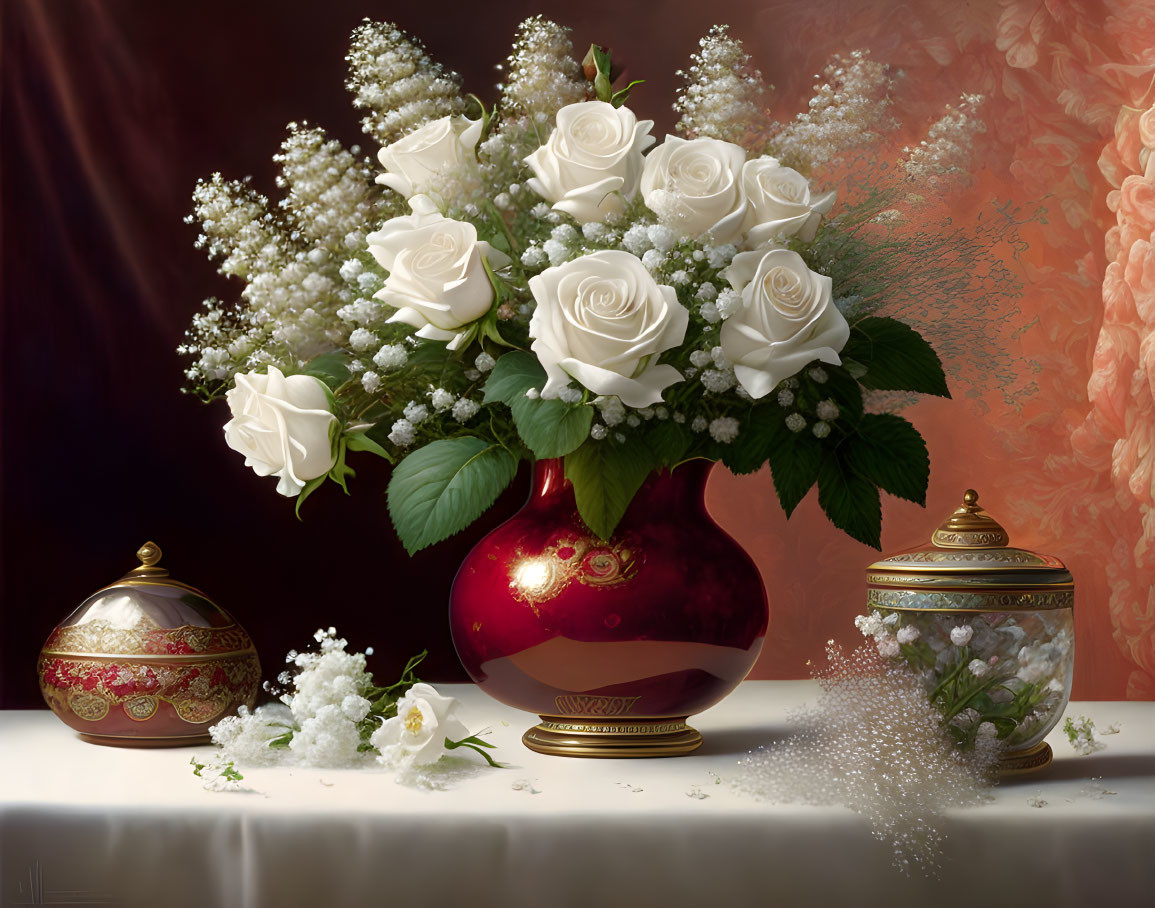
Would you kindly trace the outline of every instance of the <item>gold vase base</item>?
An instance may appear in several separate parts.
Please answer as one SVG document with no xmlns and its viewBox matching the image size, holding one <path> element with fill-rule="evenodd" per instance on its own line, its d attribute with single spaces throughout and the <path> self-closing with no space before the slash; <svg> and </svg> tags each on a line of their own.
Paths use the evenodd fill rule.
<svg viewBox="0 0 1155 908">
<path fill-rule="evenodd" d="M 103 735 L 79 732 L 77 736 L 88 743 L 106 746 L 143 748 L 160 748 L 203 745 L 211 743 L 211 736 L 207 733 L 183 736 L 157 737 Z"/>
<path fill-rule="evenodd" d="M 998 773 L 1001 778 L 1011 777 L 1041 771 L 1051 764 L 1053 755 L 1052 749 L 1048 743 L 1044 741 L 1027 750 L 1007 753 L 1000 758 Z"/>
<path fill-rule="evenodd" d="M 641 758 L 679 756 L 691 753 L 703 744 L 701 734 L 686 724 L 686 717 L 677 718 L 631 719 L 622 721 L 542 716 L 542 722 L 523 734 L 522 743 L 531 750 L 547 755 L 592 758 Z"/>
</svg>

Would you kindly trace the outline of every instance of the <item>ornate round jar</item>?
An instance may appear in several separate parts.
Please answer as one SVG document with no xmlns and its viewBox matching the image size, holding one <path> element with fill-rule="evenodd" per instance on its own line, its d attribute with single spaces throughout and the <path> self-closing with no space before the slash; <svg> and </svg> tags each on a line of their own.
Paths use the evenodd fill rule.
<svg viewBox="0 0 1155 908">
<path fill-rule="evenodd" d="M 542 722 L 522 737 L 527 747 L 546 754 L 593 757 L 644 757 L 686 754 L 700 745 L 701 737 L 685 720 L 723 699 L 750 671 L 762 646 L 768 620 L 766 596 L 758 570 L 747 553 L 709 517 L 703 500 L 710 463 L 692 460 L 673 471 L 651 475 L 634 498 L 610 541 L 599 540 L 582 521 L 560 460 L 542 460 L 535 465 L 534 488 L 524 509 L 479 542 L 460 568 L 452 590 L 450 616 L 453 638 L 461 662 L 482 690 L 502 702 L 541 715 Z"/>
<path fill-rule="evenodd" d="M 92 743 L 137 746 L 170 746 L 208 742 L 208 726 L 243 705 L 254 706 L 260 682 L 260 664 L 249 635 L 231 616 L 195 588 L 168 578 L 168 571 L 158 565 L 161 549 L 150 541 L 136 552 L 142 564 L 117 581 L 91 595 L 51 633 L 39 656 L 38 676 L 43 697 L 58 717 Z"/>
<path fill-rule="evenodd" d="M 1043 739 L 1056 724 L 1069 700 L 1073 667 L 1074 626 L 1073 619 L 1074 587 L 1071 574 L 1058 558 L 1010 546 L 1008 532 L 978 505 L 978 493 L 968 489 L 962 504 L 933 535 L 929 545 L 882 559 L 868 567 L 869 632 L 874 631 L 882 652 L 904 659 L 923 676 L 933 703 L 940 709 L 960 746 L 971 746 L 979 735 L 997 735 L 1006 745 L 1000 768 L 1004 775 L 1041 769 L 1051 762 L 1051 749 Z"/>
</svg>

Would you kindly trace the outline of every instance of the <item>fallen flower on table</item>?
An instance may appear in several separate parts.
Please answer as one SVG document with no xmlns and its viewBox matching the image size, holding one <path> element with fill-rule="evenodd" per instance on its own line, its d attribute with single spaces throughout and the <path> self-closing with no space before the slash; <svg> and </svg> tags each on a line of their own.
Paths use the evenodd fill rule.
<svg viewBox="0 0 1155 908">
<path fill-rule="evenodd" d="M 1072 747 L 1078 754 L 1086 756 L 1106 748 L 1106 743 L 1100 740 L 1099 735 L 1104 734 L 1118 733 L 1118 726 L 1112 726 L 1108 729 L 1097 733 L 1093 721 L 1087 717 L 1081 716 L 1076 720 L 1068 716 L 1064 722 L 1063 729 Z"/>
<path fill-rule="evenodd" d="M 190 759 L 194 775 L 202 779 L 204 789 L 212 791 L 230 791 L 249 790 L 242 783 L 244 777 L 235 767 L 233 761 L 227 761 L 219 754 L 211 754 L 203 764 L 195 756 Z"/>
<path fill-rule="evenodd" d="M 427 653 L 423 652 L 409 660 L 397 682 L 379 687 L 366 667 L 366 653 L 348 653 L 347 642 L 332 627 L 314 633 L 320 651 L 289 653 L 285 660 L 294 668 L 279 675 L 280 702 L 268 704 L 251 711 L 242 706 L 236 716 L 227 717 L 209 730 L 214 744 L 221 748 L 220 761 L 251 766 L 294 765 L 321 768 L 368 768 L 376 764 L 399 771 L 398 780 L 429 786 L 421 777 L 406 773 L 415 767 L 432 767 L 453 750 L 465 749 L 480 754 L 490 766 L 501 766 L 487 751 L 494 746 L 471 733 L 457 715 L 458 700 L 439 694 L 433 686 L 418 679 L 414 671 Z"/>
</svg>

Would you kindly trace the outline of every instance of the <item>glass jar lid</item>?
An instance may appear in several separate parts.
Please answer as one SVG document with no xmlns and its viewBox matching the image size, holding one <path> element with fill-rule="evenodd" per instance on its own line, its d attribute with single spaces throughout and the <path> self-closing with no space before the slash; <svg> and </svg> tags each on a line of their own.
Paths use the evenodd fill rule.
<svg viewBox="0 0 1155 908">
<path fill-rule="evenodd" d="M 929 544 L 883 558 L 868 567 L 868 585 L 874 587 L 908 589 L 913 586 L 922 587 L 968 589 L 983 587 L 1006 589 L 1073 589 L 1072 576 L 1062 561 L 1053 556 L 1011 546 L 1008 532 L 978 504 L 978 492 L 968 488 L 961 504 L 933 533 Z"/>
</svg>

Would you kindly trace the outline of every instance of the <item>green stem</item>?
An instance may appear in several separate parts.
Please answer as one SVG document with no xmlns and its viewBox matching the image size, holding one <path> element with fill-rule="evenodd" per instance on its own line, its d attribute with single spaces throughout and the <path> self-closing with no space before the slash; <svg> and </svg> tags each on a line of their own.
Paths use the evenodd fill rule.
<svg viewBox="0 0 1155 908">
<path fill-rule="evenodd" d="M 932 692 L 930 696 L 930 701 L 935 702 L 942 693 L 948 684 L 954 680 L 959 674 L 964 666 L 969 663 L 966 657 L 970 654 L 964 646 L 959 653 L 959 658 L 953 670 L 942 679 Z"/>
</svg>

